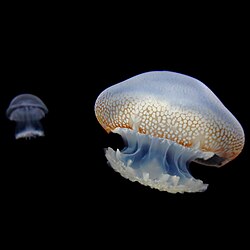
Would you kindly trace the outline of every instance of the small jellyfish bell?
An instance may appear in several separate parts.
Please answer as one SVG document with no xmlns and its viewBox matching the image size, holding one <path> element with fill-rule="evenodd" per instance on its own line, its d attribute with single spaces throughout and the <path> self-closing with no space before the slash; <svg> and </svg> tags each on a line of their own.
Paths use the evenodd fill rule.
<svg viewBox="0 0 250 250">
<path fill-rule="evenodd" d="M 209 185 L 193 177 L 189 170 L 189 164 L 193 161 L 204 165 L 220 167 L 237 157 L 243 149 L 244 143 L 244 133 L 240 124 L 237 120 L 208 87 L 198 80 L 189 76 L 178 73 L 166 71 L 153 71 L 140 74 L 110 87 L 103 91 L 98 97 L 95 103 L 95 115 L 102 127 L 108 132 L 118 133 L 123 138 L 125 145 L 124 149 L 116 151 L 109 147 L 105 152 L 106 157 L 112 168 L 126 178 L 162 191 L 167 191 L 171 193 L 196 192 L 205 191 Z"/>
<path fill-rule="evenodd" d="M 12 121 L 16 121 L 16 126 L 15 137 L 16 139 L 23 138 L 28 138 L 28 139 L 39 136 L 44 136 L 44 131 L 42 125 L 40 121 L 45 115 L 48 111 L 46 106 L 41 99 L 34 95 L 30 94 L 22 94 L 15 97 L 11 102 L 6 112 L 7 117 Z"/>
</svg>

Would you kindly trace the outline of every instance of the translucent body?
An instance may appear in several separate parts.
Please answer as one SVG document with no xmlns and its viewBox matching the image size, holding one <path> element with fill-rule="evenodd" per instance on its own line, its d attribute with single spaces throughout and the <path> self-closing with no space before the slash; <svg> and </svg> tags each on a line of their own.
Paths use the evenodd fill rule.
<svg viewBox="0 0 250 250">
<path fill-rule="evenodd" d="M 29 94 L 23 94 L 15 97 L 11 102 L 6 112 L 7 117 L 11 120 L 16 122 L 16 126 L 15 137 L 16 139 L 23 138 L 29 138 L 39 136 L 44 136 L 44 133 L 42 125 L 40 121 L 45 115 L 49 111 L 45 105 L 41 100 L 41 99 L 36 96 Z"/>
<path fill-rule="evenodd" d="M 242 150 L 244 143 L 244 133 L 242 127 L 236 119 L 225 107 L 215 95 L 201 82 L 191 77 L 177 73 L 165 71 L 158 71 L 144 73 L 112 86 L 103 91 L 96 100 L 95 107 L 95 114 L 100 123 L 107 132 L 111 131 L 120 134 L 127 145 L 124 150 L 115 152 L 110 147 L 106 152 L 106 157 L 113 168 L 127 178 L 158 189 L 173 192 L 189 192 L 204 191 L 207 186 L 200 181 L 193 178 L 188 170 L 188 166 L 191 161 L 196 161 L 203 164 L 215 166 L 222 166 L 237 156 Z"/>
</svg>

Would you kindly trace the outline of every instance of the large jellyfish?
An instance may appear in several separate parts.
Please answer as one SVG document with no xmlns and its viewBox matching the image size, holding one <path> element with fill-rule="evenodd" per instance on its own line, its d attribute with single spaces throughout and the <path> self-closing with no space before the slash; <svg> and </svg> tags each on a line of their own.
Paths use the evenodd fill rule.
<svg viewBox="0 0 250 250">
<path fill-rule="evenodd" d="M 40 121 L 45 115 L 48 111 L 46 106 L 41 99 L 34 95 L 30 94 L 22 94 L 15 97 L 11 102 L 6 112 L 7 117 L 11 120 L 16 122 L 16 126 L 15 137 L 16 139 L 23 138 L 30 138 L 40 136 L 44 136 L 44 131 L 42 125 Z"/>
<path fill-rule="evenodd" d="M 208 185 L 193 177 L 189 171 L 189 165 L 191 161 L 206 165 L 220 167 L 237 157 L 243 149 L 244 143 L 244 133 L 240 124 L 237 120 L 208 87 L 200 81 L 189 76 L 178 73 L 166 71 L 154 71 L 140 74 L 110 87 L 103 91 L 98 97 L 95 103 L 95 114 L 100 124 L 106 131 L 116 133 L 122 136 L 126 147 L 122 150 L 109 148 L 104 152 L 111 167 L 125 178 L 162 191 L 167 191 L 171 193 L 196 192 L 206 191 Z"/>
</svg>

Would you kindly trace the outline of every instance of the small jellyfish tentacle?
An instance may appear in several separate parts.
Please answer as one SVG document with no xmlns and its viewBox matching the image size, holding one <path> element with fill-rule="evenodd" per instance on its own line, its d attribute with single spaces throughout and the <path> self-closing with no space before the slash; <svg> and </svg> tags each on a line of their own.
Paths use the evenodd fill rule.
<svg viewBox="0 0 250 250">
<path fill-rule="evenodd" d="M 122 150 L 122 151 L 124 154 L 128 153 L 126 154 L 131 154 L 135 152 L 136 152 L 136 151 L 138 147 L 138 142 L 136 138 L 137 137 L 133 137 L 125 136 L 123 130 L 120 130 L 121 135 L 123 139 L 123 141 L 125 145 L 125 146 Z"/>
<path fill-rule="evenodd" d="M 169 159 L 172 155 L 173 159 L 172 165 L 175 165 L 177 173 L 175 173 L 175 175 L 179 175 L 183 178 L 192 178 L 192 177 L 188 170 L 189 159 L 191 158 L 191 154 L 189 153 L 185 153 L 185 152 L 184 148 L 180 146 L 180 147 L 172 143 L 171 146 L 170 150 L 168 152 Z M 176 146 L 178 147 L 178 149 L 176 152 Z M 185 156 L 187 157 L 184 157 Z"/>
<path fill-rule="evenodd" d="M 141 166 L 133 163 L 138 163 L 144 156 L 148 150 L 148 143 L 145 143 L 145 139 L 141 137 L 140 137 L 135 133 L 131 133 L 131 130 L 127 129 L 119 129 L 119 132 L 122 136 L 123 140 L 130 142 L 126 145 L 128 146 L 121 150 L 120 158 L 126 163 L 127 163 L 129 159 L 134 168 L 138 168 Z"/>
<path fill-rule="evenodd" d="M 179 171 L 190 177 L 192 177 L 189 172 L 188 167 L 189 169 L 189 164 L 195 159 L 199 157 L 205 157 L 205 154 L 198 150 L 199 149 L 189 148 L 185 148 L 181 146 L 181 151 L 177 160 L 178 160 Z"/>
</svg>

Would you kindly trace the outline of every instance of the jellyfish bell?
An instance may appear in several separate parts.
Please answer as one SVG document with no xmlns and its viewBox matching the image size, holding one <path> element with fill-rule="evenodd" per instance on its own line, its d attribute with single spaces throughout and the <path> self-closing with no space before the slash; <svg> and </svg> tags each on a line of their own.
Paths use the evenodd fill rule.
<svg viewBox="0 0 250 250">
<path fill-rule="evenodd" d="M 118 133 L 123 138 L 125 146 L 123 150 L 109 148 L 105 150 L 105 155 L 112 168 L 126 178 L 162 191 L 167 191 L 171 193 L 196 192 L 205 191 L 209 185 L 193 177 L 189 171 L 189 164 L 193 161 L 206 165 L 220 167 L 237 157 L 243 149 L 244 143 L 244 133 L 240 124 L 237 120 L 208 87 L 198 80 L 189 76 L 178 73 L 166 71 L 152 71 L 135 76 L 105 89 L 98 97 L 95 103 L 95 115 L 101 126 L 108 132 Z"/>
<path fill-rule="evenodd" d="M 16 121 L 16 125 L 15 138 L 17 139 L 22 138 L 26 138 L 30 139 L 39 136 L 44 136 L 44 132 L 43 127 L 40 121 L 46 114 L 48 110 L 46 106 L 41 99 L 34 95 L 30 94 L 22 94 L 15 97 L 11 102 L 6 112 L 7 117 L 12 121 Z"/>
</svg>

